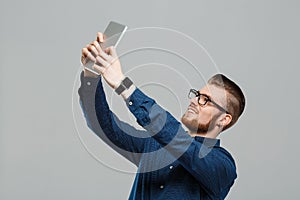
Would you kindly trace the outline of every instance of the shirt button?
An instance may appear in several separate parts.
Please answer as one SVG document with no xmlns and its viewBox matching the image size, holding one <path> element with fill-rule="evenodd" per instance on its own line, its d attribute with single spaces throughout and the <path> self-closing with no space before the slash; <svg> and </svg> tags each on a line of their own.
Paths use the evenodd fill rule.
<svg viewBox="0 0 300 200">
<path fill-rule="evenodd" d="M 173 169 L 173 166 L 172 165 L 168 168 Z"/>
<path fill-rule="evenodd" d="M 164 187 L 164 185 L 160 185 L 160 189 L 163 189 Z"/>
<path fill-rule="evenodd" d="M 129 101 L 129 105 L 133 105 L 133 102 L 131 101 Z"/>
<path fill-rule="evenodd" d="M 87 84 L 89 87 L 91 84 L 91 82 L 88 81 Z"/>
</svg>

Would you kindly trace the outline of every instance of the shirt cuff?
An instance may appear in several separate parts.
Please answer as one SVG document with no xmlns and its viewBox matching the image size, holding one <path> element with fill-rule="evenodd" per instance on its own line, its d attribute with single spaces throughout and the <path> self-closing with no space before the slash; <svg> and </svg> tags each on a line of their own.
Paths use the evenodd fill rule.
<svg viewBox="0 0 300 200">
<path fill-rule="evenodd" d="M 150 124 L 151 120 L 149 116 L 149 113 L 152 107 L 155 103 L 155 101 L 151 98 L 146 95 L 140 90 L 137 87 L 132 94 L 125 100 L 126 104 L 130 111 L 135 117 L 137 120 L 138 124 L 144 127 L 145 126 L 149 124 Z"/>
<path fill-rule="evenodd" d="M 84 77 L 84 72 L 82 71 L 80 75 L 81 85 L 79 90 L 89 92 L 95 91 L 97 87 L 98 83 L 101 79 L 101 76 L 96 77 L 98 78 L 90 77 Z"/>
</svg>

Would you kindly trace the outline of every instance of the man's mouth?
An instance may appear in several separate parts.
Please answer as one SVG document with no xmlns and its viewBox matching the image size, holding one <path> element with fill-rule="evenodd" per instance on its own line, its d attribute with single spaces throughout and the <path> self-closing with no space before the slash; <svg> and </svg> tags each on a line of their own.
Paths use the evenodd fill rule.
<svg viewBox="0 0 300 200">
<path fill-rule="evenodd" d="M 189 106 L 187 110 L 189 112 L 196 114 L 199 112 L 194 108 L 190 106 Z"/>
</svg>

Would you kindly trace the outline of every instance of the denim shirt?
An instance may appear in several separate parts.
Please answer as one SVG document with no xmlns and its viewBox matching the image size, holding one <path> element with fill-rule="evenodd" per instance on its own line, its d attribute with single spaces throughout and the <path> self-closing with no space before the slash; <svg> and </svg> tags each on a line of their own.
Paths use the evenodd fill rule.
<svg viewBox="0 0 300 200">
<path fill-rule="evenodd" d="M 220 140 L 196 136 L 192 137 L 184 130 L 181 124 L 168 112 L 161 107 L 151 98 L 146 95 L 137 87 L 129 98 L 125 100 L 126 105 L 136 119 L 138 124 L 142 126 L 145 130 L 137 130 L 132 126 L 120 120 L 110 109 L 107 103 L 101 80 L 101 77 L 97 78 L 92 78 L 84 77 L 81 72 L 81 86 L 78 91 L 80 96 L 80 102 L 88 127 L 99 137 L 116 151 L 137 166 L 137 173 L 132 188 L 129 199 L 148 200 L 153 199 L 157 200 L 164 199 L 172 200 L 179 199 L 199 199 L 225 199 L 237 176 L 235 163 L 230 153 L 220 146 Z"/>
</svg>

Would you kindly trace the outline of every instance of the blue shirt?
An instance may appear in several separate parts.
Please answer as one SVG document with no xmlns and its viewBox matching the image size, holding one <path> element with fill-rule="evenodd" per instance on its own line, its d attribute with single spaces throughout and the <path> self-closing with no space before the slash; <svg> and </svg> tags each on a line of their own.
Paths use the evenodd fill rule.
<svg viewBox="0 0 300 200">
<path fill-rule="evenodd" d="M 125 101 L 127 106 L 138 122 L 145 130 L 137 130 L 132 126 L 120 120 L 109 108 L 102 85 L 101 78 L 92 78 L 84 77 L 82 72 L 81 77 L 81 86 L 78 91 L 80 96 L 80 103 L 89 128 L 116 151 L 133 163 L 138 167 L 137 173 L 132 188 L 129 199 L 145 200 L 156 199 L 180 200 L 187 199 L 204 199 L 225 199 L 237 176 L 235 163 L 230 153 L 220 146 L 220 140 L 196 136 L 192 137 L 184 130 L 180 123 L 168 112 L 161 107 L 151 98 L 146 95 L 137 88 L 129 98 Z"/>
</svg>

